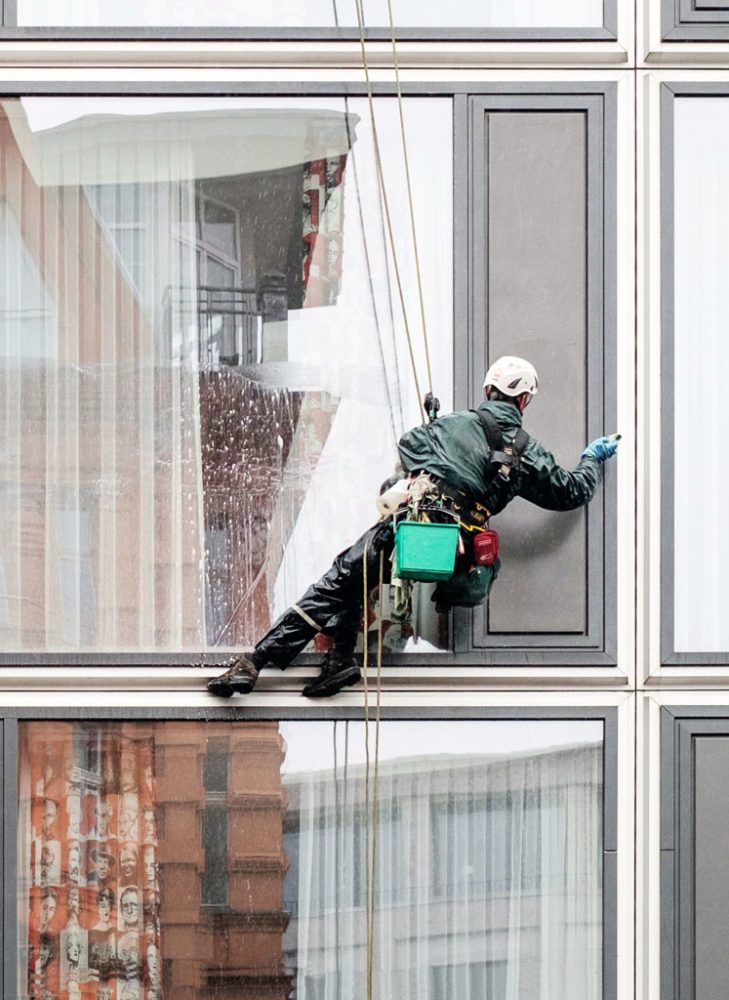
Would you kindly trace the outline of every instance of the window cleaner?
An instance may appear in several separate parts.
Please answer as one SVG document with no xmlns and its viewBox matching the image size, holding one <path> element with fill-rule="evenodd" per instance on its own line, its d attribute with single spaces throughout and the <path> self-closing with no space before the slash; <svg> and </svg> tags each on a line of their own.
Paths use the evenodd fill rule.
<svg viewBox="0 0 729 1000">
<path fill-rule="evenodd" d="M 457 520 L 461 544 L 456 552 L 452 575 L 437 582 L 433 598 L 440 612 L 455 606 L 474 606 L 484 601 L 499 571 L 499 554 L 489 521 L 518 496 L 547 510 L 568 511 L 590 502 L 601 479 L 601 466 L 617 452 L 619 435 L 601 436 L 587 445 L 573 471 L 561 467 L 543 444 L 522 430 L 522 415 L 540 387 L 534 366 L 520 357 L 504 356 L 491 365 L 484 380 L 485 399 L 477 409 L 454 412 L 405 432 L 397 447 L 404 474 L 391 486 L 382 518 L 335 559 L 330 569 L 301 596 L 250 652 L 237 657 L 226 672 L 207 683 L 210 693 L 224 697 L 252 692 L 261 669 L 271 667 L 286 668 L 318 632 L 333 637 L 333 648 L 327 653 L 319 676 L 303 689 L 307 697 L 329 696 L 362 678 L 354 650 L 363 609 L 363 574 L 376 580 L 381 552 L 387 567 L 395 542 L 395 521 L 402 520 L 402 509 L 444 524 Z M 407 500 L 391 507 L 407 492 Z M 488 536 L 476 544 L 478 535 Z"/>
</svg>

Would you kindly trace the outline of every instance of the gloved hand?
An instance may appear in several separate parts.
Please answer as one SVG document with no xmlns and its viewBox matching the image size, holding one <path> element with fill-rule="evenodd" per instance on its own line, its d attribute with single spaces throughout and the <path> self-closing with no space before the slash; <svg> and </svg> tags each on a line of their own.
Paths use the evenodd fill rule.
<svg viewBox="0 0 729 1000">
<path fill-rule="evenodd" d="M 613 435 L 600 437 L 591 442 L 584 450 L 581 455 L 581 458 L 590 457 L 601 463 L 615 455 L 618 445 L 620 439 L 620 435 L 615 434 Z"/>
</svg>

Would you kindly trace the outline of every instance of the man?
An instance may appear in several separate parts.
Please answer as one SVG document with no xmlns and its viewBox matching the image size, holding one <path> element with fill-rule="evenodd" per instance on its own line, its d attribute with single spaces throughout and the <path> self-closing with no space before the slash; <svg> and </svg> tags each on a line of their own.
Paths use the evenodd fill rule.
<svg viewBox="0 0 729 1000">
<path fill-rule="evenodd" d="M 50 925 L 56 912 L 57 906 L 57 894 L 53 889 L 47 888 L 43 893 L 40 908 L 39 930 L 42 935 L 51 931 Z"/>
<path fill-rule="evenodd" d="M 95 931 L 105 932 L 111 930 L 113 925 L 113 909 L 115 902 L 115 896 L 113 890 L 108 887 L 104 887 L 97 892 L 97 908 L 98 920 L 92 929 Z"/>
<path fill-rule="evenodd" d="M 93 867 L 89 874 L 88 880 L 90 884 L 101 886 L 105 885 L 110 878 L 112 869 L 114 866 L 114 859 L 110 853 L 103 847 L 93 848 L 90 852 L 90 859 Z"/>
<path fill-rule="evenodd" d="M 73 840 L 68 843 L 68 853 L 67 876 L 68 881 L 78 885 L 81 880 L 81 846 L 79 841 Z"/>
<path fill-rule="evenodd" d="M 128 886 L 120 893 L 120 913 L 119 928 L 122 932 L 130 930 L 139 930 L 139 889 L 135 886 Z"/>
<path fill-rule="evenodd" d="M 54 830 L 57 814 L 57 803 L 48 797 L 43 804 L 41 837 L 47 840 L 54 839 Z"/>
<path fill-rule="evenodd" d="M 98 796 L 95 800 L 94 805 L 94 817 L 95 821 L 94 828 L 88 833 L 88 839 L 94 841 L 105 841 L 108 839 L 114 839 L 114 835 L 111 829 L 111 823 L 113 815 L 112 803 L 107 799 Z"/>
<path fill-rule="evenodd" d="M 538 390 L 538 376 L 530 362 L 508 355 L 497 360 L 488 370 L 484 383 L 486 399 L 477 410 L 459 411 L 405 433 L 398 446 L 402 467 L 412 481 L 417 474 L 425 484 L 426 496 L 456 514 L 460 522 L 472 530 L 460 532 L 467 546 L 473 531 L 486 527 L 491 516 L 499 513 L 514 497 L 520 496 L 545 509 L 567 511 L 590 502 L 600 480 L 600 465 L 617 450 L 617 441 L 603 436 L 588 445 L 574 471 L 563 470 L 541 443 L 521 432 L 522 414 Z M 353 656 L 363 601 L 363 558 L 366 550 L 368 579 L 374 582 L 378 577 L 380 551 L 389 557 L 395 540 L 391 516 L 369 529 L 353 546 L 339 555 L 329 569 L 256 645 L 252 653 L 240 655 L 226 672 L 208 683 L 209 692 L 223 697 L 252 691 L 260 670 L 266 666 L 287 667 L 319 630 L 333 637 L 333 650 L 327 656 L 320 676 L 303 689 L 305 697 L 329 696 L 359 680 L 362 674 Z M 467 602 L 458 585 L 467 575 L 456 572 L 452 584 L 439 587 L 436 594 L 439 610 Z"/>
<path fill-rule="evenodd" d="M 119 862 L 121 875 L 121 880 L 123 884 L 137 883 L 138 850 L 136 845 L 132 843 L 126 843 L 122 845 Z"/>
</svg>

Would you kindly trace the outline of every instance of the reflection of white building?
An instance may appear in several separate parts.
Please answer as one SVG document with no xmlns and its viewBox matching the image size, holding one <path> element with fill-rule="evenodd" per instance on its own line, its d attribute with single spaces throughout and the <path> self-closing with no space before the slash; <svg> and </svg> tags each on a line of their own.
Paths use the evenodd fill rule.
<svg viewBox="0 0 729 1000">
<path fill-rule="evenodd" d="M 467 1000 L 528 1000 L 533 997 L 567 1000 L 595 1000 L 602 996 L 602 745 L 591 743 L 528 753 L 407 757 L 380 763 L 376 850 L 375 993 L 380 996 L 439 1000 L 447 996 Z M 292 914 L 286 945 L 291 966 L 298 969 L 297 1000 L 364 996 L 367 952 L 366 907 L 367 864 L 366 775 L 363 765 L 284 776 L 289 805 L 284 840 L 291 866 L 285 884 L 285 906 Z M 373 795 L 373 768 L 368 781 Z"/>
</svg>

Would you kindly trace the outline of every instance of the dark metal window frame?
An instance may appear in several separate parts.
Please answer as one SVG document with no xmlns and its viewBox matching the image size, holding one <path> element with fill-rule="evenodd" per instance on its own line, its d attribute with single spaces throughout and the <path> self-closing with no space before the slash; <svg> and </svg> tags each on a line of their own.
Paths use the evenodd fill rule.
<svg viewBox="0 0 729 1000">
<path fill-rule="evenodd" d="M 25 27 L 17 25 L 17 0 L 2 0 L 2 24 L 0 38 L 7 40 L 38 41 L 69 40 L 107 41 L 120 40 L 134 40 L 155 42 L 174 41 L 314 41 L 359 41 L 359 29 L 318 26 L 304 28 L 250 27 L 205 28 L 187 27 L 135 27 L 131 28 L 99 27 Z M 476 41 L 522 42 L 527 41 L 564 42 L 585 41 L 617 41 L 618 0 L 603 0 L 603 27 L 561 28 L 534 28 L 432 27 L 397 27 L 397 41 L 441 41 L 445 42 Z M 391 41 L 389 27 L 366 28 L 366 39 L 373 41 Z"/>
<path fill-rule="evenodd" d="M 675 187 L 674 136 L 674 103 L 676 98 L 690 97 L 729 98 L 729 82 L 715 83 L 673 83 L 661 83 L 661 394 L 661 612 L 661 662 L 663 666 L 693 666 L 716 667 L 729 665 L 729 652 L 710 652 L 704 651 L 676 652 L 674 639 L 675 621 L 674 579 L 676 570 L 674 549 L 675 525 L 675 435 L 674 430 L 675 408 L 675 315 L 674 302 L 675 280 L 675 231 L 674 208 Z"/>
<path fill-rule="evenodd" d="M 477 379 L 474 364 L 474 323 L 469 302 L 471 255 L 469 244 L 474 206 L 468 190 L 472 168 L 469 146 L 469 101 L 489 98 L 503 109 L 541 109 L 573 111 L 579 107 L 592 117 L 588 147 L 599 159 L 590 189 L 602 199 L 588 208 L 587 224 L 599 230 L 598 245 L 590 241 L 591 265 L 601 255 L 601 271 L 591 276 L 592 322 L 590 352 L 605 360 L 599 375 L 592 365 L 589 373 L 591 397 L 601 400 L 599 415 L 595 410 L 596 433 L 615 420 L 617 390 L 616 361 L 617 349 L 617 83 L 590 80 L 581 82 L 447 83 L 403 83 L 403 96 L 451 98 L 453 105 L 453 215 L 454 391 L 456 405 L 469 405 Z M 593 534 L 593 552 L 603 551 L 603 580 L 599 581 L 600 597 L 592 603 L 602 617 L 591 619 L 589 636 L 544 635 L 533 645 L 505 645 L 501 636 L 492 648 L 472 646 L 472 612 L 459 608 L 453 618 L 452 650 L 435 653 L 387 655 L 386 666 L 441 667 L 455 665 L 525 667 L 613 667 L 617 665 L 617 495 L 614 475 L 594 504 L 602 505 L 604 523 Z M 22 84 L 0 83 L 0 98 L 85 96 L 90 97 L 146 96 L 363 97 L 367 93 L 363 83 L 211 83 L 207 84 L 153 83 L 35 83 Z M 174 651 L 167 653 L 47 653 L 0 653 L 0 666 L 161 666 L 218 665 L 226 663 L 230 654 L 204 651 Z M 395 84 L 374 84 L 374 96 L 396 97 Z M 303 654 L 298 661 L 302 666 L 319 662 L 312 654 Z"/>
<path fill-rule="evenodd" d="M 5 1000 L 17 1000 L 17 872 L 18 760 L 18 723 L 49 720 L 76 722 L 149 721 L 226 721 L 232 723 L 266 720 L 293 721 L 363 721 L 363 710 L 354 708 L 313 709 L 309 708 L 227 709 L 112 708 L 64 709 L 50 708 L 32 709 L 0 709 L 0 725 L 3 731 L 3 756 L 0 777 L 3 782 L 3 820 L 0 824 L 0 843 L 4 843 L 4 892 L 0 915 Z M 618 709 L 606 707 L 529 708 L 460 708 L 454 709 L 382 708 L 382 721 L 440 720 L 457 722 L 461 720 L 504 721 L 603 721 L 603 859 L 602 940 L 603 1000 L 618 1000 L 617 968 L 618 934 L 617 892 L 618 832 Z"/>
<path fill-rule="evenodd" d="M 695 707 L 663 706 L 661 710 L 660 845 L 660 889 L 661 949 L 660 964 L 661 1000 L 688 1000 L 694 996 L 695 962 L 694 833 L 695 811 L 695 776 L 694 761 L 696 737 L 729 736 L 729 706 Z"/>
<path fill-rule="evenodd" d="M 673 42 L 706 42 L 729 41 L 729 0 L 662 0 L 661 13 L 662 40 Z"/>
</svg>

